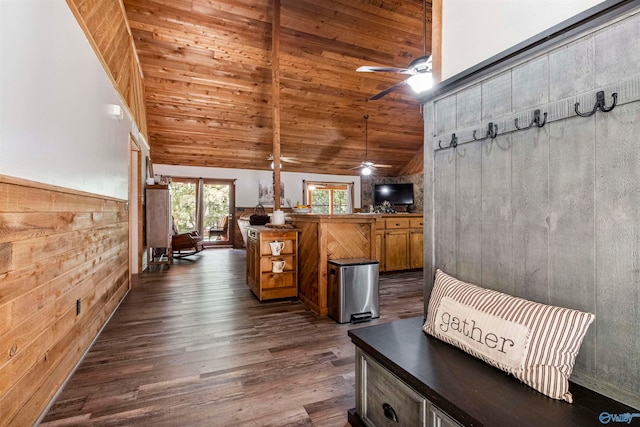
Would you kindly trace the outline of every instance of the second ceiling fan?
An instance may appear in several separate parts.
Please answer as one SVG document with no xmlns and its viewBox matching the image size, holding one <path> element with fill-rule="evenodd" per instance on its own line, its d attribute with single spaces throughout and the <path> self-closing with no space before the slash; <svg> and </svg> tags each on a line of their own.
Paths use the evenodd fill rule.
<svg viewBox="0 0 640 427">
<path fill-rule="evenodd" d="M 376 164 L 368 159 L 368 119 L 369 117 L 366 113 L 363 117 L 365 121 L 365 155 L 364 160 L 358 166 L 351 169 L 360 169 L 361 174 L 365 176 L 371 175 L 371 174 L 375 168 L 386 168 L 393 167 L 390 165 L 380 164 Z"/>
<path fill-rule="evenodd" d="M 401 82 L 394 85 L 369 98 L 369 100 L 376 100 L 406 85 L 408 85 L 418 94 L 430 89 L 433 85 L 432 72 L 432 57 L 427 55 L 426 22 L 426 0 L 423 0 L 423 42 L 424 52 L 423 56 L 417 58 L 410 62 L 407 68 L 386 67 L 374 66 L 361 66 L 355 71 L 360 72 L 388 72 L 406 74 L 410 75 L 410 77 Z"/>
</svg>

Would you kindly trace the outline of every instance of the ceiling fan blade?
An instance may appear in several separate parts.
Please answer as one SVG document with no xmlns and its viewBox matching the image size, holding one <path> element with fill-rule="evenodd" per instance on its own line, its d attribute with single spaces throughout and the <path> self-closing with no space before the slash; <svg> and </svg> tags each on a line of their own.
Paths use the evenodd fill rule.
<svg viewBox="0 0 640 427">
<path fill-rule="evenodd" d="M 375 100 L 379 99 L 388 94 L 398 89 L 407 84 L 406 80 L 392 86 L 377 94 L 369 98 L 369 100 Z"/>
<path fill-rule="evenodd" d="M 292 157 L 283 157 L 285 156 L 281 157 L 281 161 L 289 163 L 298 164 L 299 164 L 302 162 Z"/>
<path fill-rule="evenodd" d="M 301 162 L 293 157 L 291 157 L 281 156 L 280 158 L 281 162 L 285 162 L 289 163 L 300 164 Z M 271 153 L 270 155 L 266 157 L 267 161 L 271 161 L 271 163 L 274 159 L 274 157 Z"/>
<path fill-rule="evenodd" d="M 373 164 L 372 167 L 377 168 L 389 168 L 393 167 L 392 165 L 380 164 Z"/>
<path fill-rule="evenodd" d="M 413 71 L 406 68 L 383 67 L 375 66 L 361 66 L 355 71 L 360 72 L 388 72 L 408 74 L 413 74 Z"/>
</svg>

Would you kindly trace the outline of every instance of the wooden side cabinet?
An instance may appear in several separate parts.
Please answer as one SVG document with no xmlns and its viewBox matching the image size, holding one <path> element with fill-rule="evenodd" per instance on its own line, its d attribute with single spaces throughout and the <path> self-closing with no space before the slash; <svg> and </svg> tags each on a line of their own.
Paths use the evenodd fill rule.
<svg viewBox="0 0 640 427">
<path fill-rule="evenodd" d="M 265 227 L 248 227 L 247 234 L 246 282 L 248 286 L 260 301 L 271 299 L 294 297 L 298 296 L 298 230 L 284 229 L 272 229 Z M 272 255 L 270 242 L 283 242 L 284 246 L 279 255 Z M 279 262 L 284 260 L 285 264 L 283 272 L 273 272 L 273 262 Z"/>
<path fill-rule="evenodd" d="M 172 261 L 171 242 L 171 204 L 170 193 L 168 185 L 150 185 L 146 187 L 146 245 L 149 251 L 148 260 L 148 265 L 154 265 L 163 264 L 170 265 Z"/>
</svg>

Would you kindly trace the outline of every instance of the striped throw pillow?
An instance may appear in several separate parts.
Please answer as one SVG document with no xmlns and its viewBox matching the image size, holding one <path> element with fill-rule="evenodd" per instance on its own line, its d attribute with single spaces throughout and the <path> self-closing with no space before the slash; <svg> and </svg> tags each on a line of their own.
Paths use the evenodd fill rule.
<svg viewBox="0 0 640 427">
<path fill-rule="evenodd" d="M 552 398 L 572 402 L 568 381 L 579 349 L 589 326 L 595 319 L 594 315 L 576 310 L 541 304 L 461 281 L 437 269 L 434 287 L 429 301 L 427 317 L 423 330 L 428 334 L 460 348 L 470 354 L 514 376 L 532 388 Z"/>
</svg>

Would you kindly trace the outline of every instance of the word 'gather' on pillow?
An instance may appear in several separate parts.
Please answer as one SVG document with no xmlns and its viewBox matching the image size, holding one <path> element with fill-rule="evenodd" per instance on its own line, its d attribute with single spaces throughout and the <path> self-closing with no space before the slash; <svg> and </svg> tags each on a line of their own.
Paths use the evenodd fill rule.
<svg viewBox="0 0 640 427">
<path fill-rule="evenodd" d="M 579 349 L 589 326 L 595 319 L 594 315 L 576 310 L 541 304 L 461 281 L 437 269 L 434 287 L 429 301 L 427 318 L 423 328 L 425 332 L 454 346 L 512 375 L 536 390 L 552 398 L 573 402 L 568 382 Z"/>
</svg>

